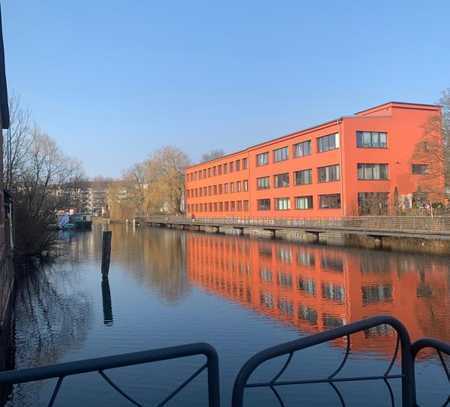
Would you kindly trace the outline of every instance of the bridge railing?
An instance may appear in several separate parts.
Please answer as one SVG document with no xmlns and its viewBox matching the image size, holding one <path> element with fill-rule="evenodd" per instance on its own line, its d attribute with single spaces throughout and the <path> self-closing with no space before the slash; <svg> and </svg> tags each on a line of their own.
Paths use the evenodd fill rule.
<svg viewBox="0 0 450 407">
<path fill-rule="evenodd" d="M 192 218 L 180 216 L 161 216 L 157 215 L 138 219 L 144 221 L 157 223 L 218 225 L 236 225 L 262 227 L 296 227 L 303 228 L 308 227 L 312 228 L 316 227 L 323 228 L 350 228 L 368 230 L 391 230 L 421 232 L 450 233 L 450 216 L 362 216 L 330 218 L 317 218 L 301 219 L 297 218 L 285 219 L 241 217 L 220 217 L 208 218 L 202 217 Z"/>
<path fill-rule="evenodd" d="M 92 372 L 97 372 L 111 388 L 131 404 L 141 406 L 139 402 L 127 393 L 107 375 L 106 370 L 129 366 L 201 355 L 206 356 L 206 362 L 202 365 L 160 402 L 157 406 L 165 406 L 170 401 L 183 389 L 205 370 L 207 370 L 208 386 L 208 407 L 219 407 L 220 403 L 219 374 L 219 365 L 217 353 L 213 347 L 204 343 L 195 343 L 186 345 L 118 355 L 72 362 L 49 366 L 18 370 L 0 372 L 0 384 L 14 384 L 32 382 L 56 378 L 57 381 L 48 404 L 49 407 L 54 405 L 64 379 L 70 376 Z"/>
</svg>

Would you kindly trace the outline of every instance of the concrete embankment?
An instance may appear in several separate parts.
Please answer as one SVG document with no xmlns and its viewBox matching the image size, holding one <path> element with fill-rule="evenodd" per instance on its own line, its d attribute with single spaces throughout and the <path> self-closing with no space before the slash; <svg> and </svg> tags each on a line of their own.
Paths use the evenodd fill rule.
<svg viewBox="0 0 450 407">
<path fill-rule="evenodd" d="M 240 229 L 234 227 L 222 226 L 184 226 L 174 225 L 171 227 L 182 229 L 200 231 L 208 233 L 219 233 L 229 235 L 240 235 L 258 238 L 270 238 L 307 243 L 315 243 L 342 246 L 407 252 L 446 255 L 450 255 L 450 240 L 428 238 L 412 237 L 371 236 L 360 234 L 348 234 L 337 231 L 322 232 L 318 235 L 311 234 L 301 229 L 281 229 L 274 232 L 260 227 L 247 227 Z"/>
</svg>

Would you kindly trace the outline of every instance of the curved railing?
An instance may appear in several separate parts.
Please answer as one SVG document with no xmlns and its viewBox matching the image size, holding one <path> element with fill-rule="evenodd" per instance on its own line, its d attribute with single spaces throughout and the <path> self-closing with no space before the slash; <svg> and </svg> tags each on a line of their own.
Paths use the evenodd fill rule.
<svg viewBox="0 0 450 407">
<path fill-rule="evenodd" d="M 219 407 L 220 401 L 218 356 L 214 348 L 206 343 L 195 343 L 186 345 L 118 355 L 59 364 L 57 365 L 10 371 L 0 372 L 0 384 L 16 384 L 56 378 L 57 382 L 48 404 L 49 407 L 53 406 L 65 378 L 75 375 L 91 372 L 96 372 L 119 394 L 132 405 L 143 406 L 138 401 L 123 390 L 104 372 L 110 369 L 193 356 L 202 355 L 206 357 L 206 362 L 200 367 L 156 406 L 160 407 L 164 406 L 201 373 L 206 369 L 208 373 L 208 393 L 209 407 Z"/>
<path fill-rule="evenodd" d="M 369 380 L 381 380 L 386 384 L 391 400 L 391 406 L 395 405 L 393 392 L 388 380 L 397 379 L 401 380 L 403 406 L 415 406 L 415 393 L 413 360 L 409 335 L 405 327 L 397 320 L 389 316 L 378 316 L 327 331 L 275 346 L 258 353 L 248 360 L 241 369 L 234 383 L 232 402 L 232 407 L 243 407 L 245 390 L 249 388 L 269 388 L 274 394 L 279 405 L 283 407 L 284 403 L 277 388 L 281 386 L 324 383 L 329 384 L 334 390 L 341 405 L 345 406 L 344 398 L 336 384 L 340 382 L 349 382 Z M 351 335 L 383 324 L 389 325 L 397 332 L 397 340 L 393 356 L 385 371 L 382 375 L 344 377 L 339 375 L 348 359 L 351 347 Z M 326 377 L 302 380 L 281 380 L 282 376 L 290 363 L 295 352 L 317 345 L 344 337 L 347 341 L 347 347 L 343 358 L 339 366 Z M 287 356 L 285 363 L 275 376 L 269 380 L 261 382 L 248 382 L 253 372 L 266 361 L 283 356 Z M 401 374 L 396 374 L 391 373 L 399 351 L 401 355 Z"/>
<path fill-rule="evenodd" d="M 419 340 L 412 344 L 411 349 L 413 360 L 415 366 L 416 359 L 419 353 L 424 349 L 431 349 L 435 351 L 437 355 L 444 372 L 449 383 L 449 395 L 447 395 L 447 399 L 443 402 L 442 406 L 446 406 L 450 405 L 450 380 L 449 367 L 445 361 L 443 354 L 450 356 L 450 344 L 431 338 L 424 338 Z"/>
<path fill-rule="evenodd" d="M 450 356 L 450 344 L 433 339 L 425 338 L 411 344 L 409 334 L 401 322 L 391 316 L 377 316 L 334 329 L 271 347 L 256 354 L 245 363 L 235 379 L 231 407 L 243 407 L 246 388 L 268 388 L 272 391 L 279 406 L 286 406 L 277 388 L 284 386 L 325 383 L 331 386 L 341 406 L 346 406 L 344 395 L 338 387 L 338 383 L 381 380 L 387 388 L 391 406 L 395 406 L 394 392 L 389 381 L 400 380 L 402 407 L 416 407 L 415 361 L 421 349 L 430 348 L 436 352 L 448 380 L 450 381 L 449 372 L 444 355 Z M 137 400 L 128 394 L 106 374 L 106 370 L 123 367 L 198 355 L 206 356 L 206 361 L 156 406 L 160 407 L 164 406 L 206 369 L 208 376 L 208 406 L 213 407 L 220 407 L 219 362 L 217 353 L 213 347 L 204 343 L 195 343 L 186 345 L 105 357 L 34 368 L 0 372 L 0 384 L 16 384 L 44 380 L 53 378 L 57 381 L 47 406 L 53 406 L 63 383 L 67 377 L 90 372 L 97 372 L 105 381 L 113 389 L 132 405 L 142 406 Z M 341 374 L 349 358 L 352 345 L 352 335 L 380 325 L 389 325 L 396 333 L 396 343 L 393 354 L 383 374 L 360 376 L 345 376 Z M 346 347 L 343 358 L 336 368 L 324 377 L 295 380 L 284 380 L 283 376 L 293 359 L 294 353 L 314 346 L 339 339 L 346 338 Z M 259 382 L 248 382 L 254 371 L 265 362 L 283 356 L 287 356 L 281 368 L 270 379 Z M 400 373 L 393 373 L 393 367 L 400 354 Z M 443 406 L 450 405 L 450 397 L 448 397 Z"/>
</svg>

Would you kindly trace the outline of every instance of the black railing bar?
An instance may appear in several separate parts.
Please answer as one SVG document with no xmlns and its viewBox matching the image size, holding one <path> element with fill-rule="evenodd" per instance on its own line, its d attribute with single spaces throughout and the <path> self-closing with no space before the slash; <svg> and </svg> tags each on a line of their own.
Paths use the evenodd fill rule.
<svg viewBox="0 0 450 407">
<path fill-rule="evenodd" d="M 376 316 L 331 330 L 320 333 L 271 347 L 256 354 L 245 363 L 239 372 L 235 380 L 232 398 L 233 406 L 238 407 L 243 407 L 244 391 L 248 380 L 256 368 L 268 360 L 293 352 L 301 350 L 324 343 L 374 327 L 383 324 L 389 325 L 395 329 L 400 338 L 401 345 L 401 358 L 402 398 L 404 405 L 414 405 L 415 401 L 415 380 L 413 372 L 413 359 L 410 350 L 411 344 L 409 334 L 403 324 L 396 319 L 390 316 Z"/>
<path fill-rule="evenodd" d="M 395 400 L 392 388 L 388 380 L 385 377 L 384 381 L 389 392 L 391 402 L 391 406 L 394 407 L 395 407 Z"/>
<path fill-rule="evenodd" d="M 285 381 L 272 382 L 250 383 L 243 386 L 249 388 L 263 387 L 278 386 L 294 385 L 309 384 L 313 384 L 341 382 L 364 381 L 385 380 L 396 379 L 400 379 L 404 378 L 404 375 L 398 374 L 399 375 L 381 376 L 350 377 L 337 378 L 327 379 L 329 378 L 321 379 L 313 379 Z"/>
<path fill-rule="evenodd" d="M 442 353 L 438 348 L 436 351 L 438 355 L 444 370 L 446 374 L 448 380 L 450 381 L 449 371 L 446 363 L 442 355 Z"/>
<path fill-rule="evenodd" d="M 346 405 L 342 395 L 340 391 L 337 386 L 333 383 L 329 383 L 330 385 L 333 389 L 337 395 L 341 404 L 342 407 L 345 407 Z"/>
<path fill-rule="evenodd" d="M 319 333 L 274 346 L 260 352 L 250 359 L 246 364 L 259 364 L 269 359 L 318 345 L 349 335 L 357 333 L 382 324 L 388 324 L 395 328 L 400 334 L 401 339 L 405 341 L 408 349 L 410 344 L 409 335 L 405 327 L 397 320 L 390 316 L 377 316 L 346 325 L 330 330 Z"/>
<path fill-rule="evenodd" d="M 340 364 L 336 370 L 330 375 L 329 374 L 328 379 L 332 379 L 341 371 L 345 364 L 348 358 L 350 352 L 351 346 L 351 337 L 350 335 L 346 335 L 346 339 L 347 343 L 345 353 L 343 358 Z"/>
<path fill-rule="evenodd" d="M 275 396 L 281 407 L 285 407 L 285 405 L 280 395 L 276 389 L 272 386 L 270 386 L 271 389 Z"/>
<path fill-rule="evenodd" d="M 168 396 L 161 402 L 157 405 L 157 407 L 161 407 L 163 406 L 174 397 L 187 385 L 192 381 L 201 373 L 206 369 L 208 365 L 206 364 L 205 364 L 199 368 L 180 385 Z"/>
<path fill-rule="evenodd" d="M 289 364 L 292 359 L 293 355 L 293 352 L 291 352 L 288 357 L 281 369 L 277 374 L 271 381 L 271 383 L 275 383 L 284 372 L 287 368 Z"/>
<path fill-rule="evenodd" d="M 43 380 L 51 378 L 73 375 L 96 371 L 148 363 L 198 355 L 204 355 L 216 365 L 218 358 L 217 353 L 211 345 L 204 343 L 195 343 L 191 344 L 131 353 L 91 359 L 64 363 L 48 366 L 17 370 L 0 372 L 0 384 L 15 384 Z"/>
<path fill-rule="evenodd" d="M 60 376 L 62 377 L 59 377 L 54 389 L 51 397 L 49 401 L 48 407 L 52 407 L 53 406 L 60 389 L 61 386 L 64 379 L 64 376 Z"/>
<path fill-rule="evenodd" d="M 425 348 L 433 348 L 442 352 L 450 356 L 450 344 L 433 338 L 423 338 L 411 344 L 411 351 L 414 359 L 420 351 Z"/>
<path fill-rule="evenodd" d="M 143 405 L 139 403 L 129 396 L 111 380 L 102 370 L 97 371 L 109 385 L 121 395 L 131 403 L 139 407 L 143 407 Z"/>
<path fill-rule="evenodd" d="M 393 367 L 398 354 L 399 347 L 400 343 L 400 338 L 397 332 L 396 344 L 392 359 L 385 373 L 385 376 L 389 375 Z"/>
</svg>

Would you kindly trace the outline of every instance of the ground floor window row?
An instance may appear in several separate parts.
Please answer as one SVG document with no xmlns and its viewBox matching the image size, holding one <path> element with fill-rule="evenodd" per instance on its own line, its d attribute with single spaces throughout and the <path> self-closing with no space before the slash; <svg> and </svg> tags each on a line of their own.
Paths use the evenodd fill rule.
<svg viewBox="0 0 450 407">
<path fill-rule="evenodd" d="M 271 199 L 257 199 L 257 211 L 267 211 L 272 209 L 282 211 L 294 208 L 300 210 L 314 209 L 313 195 L 308 195 L 306 196 L 299 196 L 292 199 L 288 197 L 284 197 Z M 341 198 L 340 194 L 323 194 L 318 196 L 320 209 L 337 209 L 341 207 Z"/>
<path fill-rule="evenodd" d="M 249 200 L 238 200 L 236 201 L 213 202 L 207 203 L 187 204 L 187 210 L 189 213 L 196 212 L 218 212 L 241 211 L 249 211 Z M 287 197 L 280 197 L 282 198 L 266 199 L 258 199 L 256 202 L 256 207 L 258 211 L 267 211 L 273 209 L 282 211 L 291 209 L 291 198 Z M 326 194 L 322 195 L 319 195 L 319 209 L 340 208 L 341 206 L 341 201 L 340 194 Z M 313 209 L 313 196 L 300 196 L 294 198 L 294 208 L 302 210 Z"/>
</svg>

